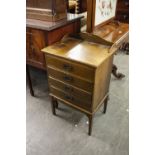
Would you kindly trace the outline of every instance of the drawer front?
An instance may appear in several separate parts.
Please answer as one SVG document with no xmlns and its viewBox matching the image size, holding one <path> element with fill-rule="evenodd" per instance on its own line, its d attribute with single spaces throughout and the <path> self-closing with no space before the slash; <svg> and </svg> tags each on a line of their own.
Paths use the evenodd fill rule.
<svg viewBox="0 0 155 155">
<path fill-rule="evenodd" d="M 67 93 L 68 93 L 77 98 L 81 98 L 86 101 L 89 102 L 93 101 L 92 100 L 92 94 L 90 93 L 88 93 L 77 88 L 76 88 L 64 83 L 50 77 L 49 78 L 49 86 L 54 86 L 54 87 L 59 89 Z"/>
<path fill-rule="evenodd" d="M 65 72 L 73 74 L 84 78 L 93 82 L 94 80 L 95 69 L 90 67 L 84 66 L 86 65 L 79 64 L 66 60 L 52 56 L 46 55 L 46 60 L 47 66 L 52 66 L 50 67 L 54 68 L 52 67 L 57 68 Z"/>
<path fill-rule="evenodd" d="M 77 98 L 73 96 L 72 95 L 62 91 L 53 87 L 50 87 L 50 94 L 55 96 L 61 99 L 70 103 L 74 105 L 77 105 L 78 106 L 86 109 L 89 110 L 91 109 L 91 102 L 87 102 L 81 98 Z"/>
<path fill-rule="evenodd" d="M 63 82 L 77 87 L 89 92 L 92 92 L 93 88 L 93 83 L 91 83 L 87 81 L 85 81 L 79 78 L 75 77 L 72 76 L 63 72 L 58 71 L 52 68 L 47 67 L 47 69 L 49 76 L 54 77 L 52 78 L 57 79 Z"/>
</svg>

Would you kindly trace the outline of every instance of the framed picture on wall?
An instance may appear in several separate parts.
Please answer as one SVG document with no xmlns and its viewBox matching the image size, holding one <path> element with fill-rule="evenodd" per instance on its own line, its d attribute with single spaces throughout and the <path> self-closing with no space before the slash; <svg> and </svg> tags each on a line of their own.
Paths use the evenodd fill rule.
<svg viewBox="0 0 155 155">
<path fill-rule="evenodd" d="M 99 26 L 104 24 L 113 19 L 113 17 L 114 19 L 116 14 L 117 0 L 88 0 L 87 3 L 87 7 L 88 7 L 87 11 L 88 15 L 87 20 L 87 31 L 89 31 L 90 32 L 94 30 L 94 28 L 99 27 Z"/>
</svg>

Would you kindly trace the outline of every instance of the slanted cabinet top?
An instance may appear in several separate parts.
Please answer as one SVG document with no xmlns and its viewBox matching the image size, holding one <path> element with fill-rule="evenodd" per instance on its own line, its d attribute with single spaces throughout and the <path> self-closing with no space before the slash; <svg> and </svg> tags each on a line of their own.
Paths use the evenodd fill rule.
<svg viewBox="0 0 155 155">
<path fill-rule="evenodd" d="M 72 38 L 69 37 L 64 39 L 63 40 L 52 45 L 44 48 L 43 50 L 42 48 L 42 52 L 59 57 L 69 60 L 74 61 L 85 64 L 89 66 L 95 67 L 95 68 L 99 66 L 100 65 L 113 54 L 115 53 L 115 49 L 111 51 L 111 46 L 103 45 L 91 42 L 84 40 Z"/>
</svg>

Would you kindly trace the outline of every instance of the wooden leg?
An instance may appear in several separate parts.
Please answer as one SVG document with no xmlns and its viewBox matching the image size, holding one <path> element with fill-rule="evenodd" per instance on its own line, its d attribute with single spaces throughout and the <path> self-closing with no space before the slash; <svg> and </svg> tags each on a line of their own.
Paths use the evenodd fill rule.
<svg viewBox="0 0 155 155">
<path fill-rule="evenodd" d="M 112 70 L 112 74 L 118 79 L 121 79 L 125 77 L 125 75 L 121 73 L 117 73 L 117 69 L 118 69 L 116 65 L 113 64 Z"/>
<path fill-rule="evenodd" d="M 55 106 L 55 101 L 54 97 L 51 97 L 51 103 L 53 115 L 56 115 Z"/>
<path fill-rule="evenodd" d="M 108 95 L 104 102 L 103 112 L 105 115 L 107 108 L 107 104 L 109 99 Z"/>
<path fill-rule="evenodd" d="M 34 93 L 31 80 L 29 69 L 28 65 L 26 65 L 26 74 L 27 78 L 30 91 L 31 96 L 34 96 Z"/>
<path fill-rule="evenodd" d="M 88 115 L 89 122 L 88 135 L 91 136 L 92 131 L 93 119 L 93 115 Z"/>
</svg>

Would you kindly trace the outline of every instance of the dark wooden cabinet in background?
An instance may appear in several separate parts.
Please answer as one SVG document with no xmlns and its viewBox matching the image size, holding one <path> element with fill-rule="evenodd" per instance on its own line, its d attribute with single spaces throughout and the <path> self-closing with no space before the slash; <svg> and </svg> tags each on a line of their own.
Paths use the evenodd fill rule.
<svg viewBox="0 0 155 155">
<path fill-rule="evenodd" d="M 52 44 L 60 40 L 61 40 L 62 37 L 67 34 L 76 33 L 80 32 L 80 20 L 82 16 L 76 16 L 68 14 L 68 19 L 62 20 L 58 22 L 55 23 L 36 20 L 31 19 L 27 19 L 26 38 L 26 56 L 27 64 L 41 69 L 45 69 L 46 70 L 44 54 L 41 51 L 44 47 Z"/>
<path fill-rule="evenodd" d="M 129 0 L 118 0 L 117 6 L 116 19 L 117 20 L 121 22 L 128 23 L 129 23 Z"/>
<path fill-rule="evenodd" d="M 27 19 L 26 22 L 26 67 L 28 82 L 30 88 L 30 92 L 33 97 L 34 95 L 31 79 L 29 70 L 29 66 L 32 66 L 37 68 L 40 69 L 46 70 L 45 59 L 43 52 L 41 52 L 41 49 L 58 41 L 65 35 L 74 33 L 78 33 L 80 32 L 81 18 L 84 16 L 79 15 L 67 14 L 67 19 L 60 20 L 56 22 L 50 22 L 32 19 Z"/>
</svg>

